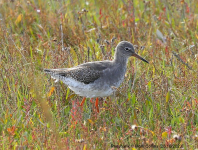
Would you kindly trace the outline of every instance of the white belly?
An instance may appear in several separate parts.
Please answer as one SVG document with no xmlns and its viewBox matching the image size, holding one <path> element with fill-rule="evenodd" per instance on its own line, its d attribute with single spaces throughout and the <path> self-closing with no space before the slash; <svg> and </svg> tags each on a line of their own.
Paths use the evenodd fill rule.
<svg viewBox="0 0 198 150">
<path fill-rule="evenodd" d="M 113 90 L 111 87 L 110 89 L 108 85 L 103 85 L 103 87 L 98 88 L 98 87 L 93 85 L 96 85 L 92 83 L 88 84 L 85 84 L 81 82 L 79 82 L 71 78 L 67 78 L 63 80 L 62 81 L 67 85 L 68 85 L 69 88 L 77 94 L 81 96 L 90 98 L 97 97 L 105 97 L 113 94 Z"/>
<path fill-rule="evenodd" d="M 112 95 L 115 90 L 116 89 L 112 89 L 111 86 L 118 87 L 119 87 L 122 82 L 124 78 L 124 76 L 121 77 L 116 80 L 111 84 L 112 83 L 108 83 L 107 84 L 108 80 L 106 82 L 103 80 L 98 80 L 92 83 L 86 84 L 82 82 L 80 82 L 72 78 L 59 76 L 51 76 L 54 78 L 58 80 L 62 80 L 69 88 L 77 94 L 81 96 L 89 98 L 100 97 L 104 97 Z"/>
</svg>

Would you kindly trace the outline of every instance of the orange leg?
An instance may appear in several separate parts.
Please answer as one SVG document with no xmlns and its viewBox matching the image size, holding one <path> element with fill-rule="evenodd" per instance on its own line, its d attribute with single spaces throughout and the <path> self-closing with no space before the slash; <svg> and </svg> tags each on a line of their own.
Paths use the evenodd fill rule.
<svg viewBox="0 0 198 150">
<path fill-rule="evenodd" d="M 91 97 L 90 102 L 93 103 L 93 98 L 92 99 Z"/>
<path fill-rule="evenodd" d="M 95 103 L 95 106 L 98 113 L 99 113 L 99 107 L 98 106 L 99 100 L 97 96 Z"/>
<path fill-rule="evenodd" d="M 84 97 L 80 105 L 80 106 L 84 106 L 83 105 L 86 99 L 86 97 Z"/>
</svg>

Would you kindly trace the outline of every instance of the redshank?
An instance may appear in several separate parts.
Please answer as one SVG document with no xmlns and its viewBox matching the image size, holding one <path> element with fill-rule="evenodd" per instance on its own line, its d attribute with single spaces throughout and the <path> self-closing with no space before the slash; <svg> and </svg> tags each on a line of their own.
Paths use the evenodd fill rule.
<svg viewBox="0 0 198 150">
<path fill-rule="evenodd" d="M 84 63 L 79 65 L 72 68 L 49 69 L 44 69 L 45 72 L 49 74 L 54 78 L 58 80 L 62 80 L 69 88 L 77 94 L 81 96 L 89 98 L 100 97 L 104 97 L 112 95 L 115 89 L 111 88 L 114 87 L 119 87 L 123 80 L 126 72 L 128 57 L 133 56 L 147 63 L 149 62 L 143 58 L 136 53 L 135 52 L 133 45 L 129 42 L 125 41 L 121 41 L 117 46 L 115 50 L 115 52 L 114 59 L 111 61 L 107 60 L 103 61 L 97 61 Z M 98 99 L 96 99 L 96 103 L 98 103 Z M 85 100 L 84 98 L 83 101 Z"/>
</svg>

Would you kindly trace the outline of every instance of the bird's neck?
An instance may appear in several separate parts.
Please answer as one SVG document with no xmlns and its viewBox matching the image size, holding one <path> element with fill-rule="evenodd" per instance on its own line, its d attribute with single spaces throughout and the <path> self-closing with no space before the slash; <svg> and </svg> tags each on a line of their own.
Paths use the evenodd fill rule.
<svg viewBox="0 0 198 150">
<path fill-rule="evenodd" d="M 119 64 L 123 66 L 126 66 L 128 61 L 128 58 L 125 56 L 119 55 L 118 57 L 118 54 L 115 54 L 113 62 L 117 64 Z"/>
</svg>

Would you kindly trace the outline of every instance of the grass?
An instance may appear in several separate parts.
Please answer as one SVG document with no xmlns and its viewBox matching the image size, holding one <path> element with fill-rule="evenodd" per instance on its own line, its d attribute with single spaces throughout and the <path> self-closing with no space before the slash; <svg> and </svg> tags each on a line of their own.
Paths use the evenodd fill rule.
<svg viewBox="0 0 198 150">
<path fill-rule="evenodd" d="M 0 89 L 0 144 L 2 149 L 115 149 L 120 147 L 125 148 L 143 149 L 146 145 L 152 148 L 161 145 L 162 150 L 173 145 L 175 148 L 192 149 L 198 148 L 198 51 L 197 45 L 198 35 L 198 2 L 194 0 L 165 1 L 161 0 L 145 1 L 134 0 L 130 1 L 125 0 L 119 1 L 115 0 L 99 1 L 94 0 L 84 1 L 77 0 L 65 1 L 44 0 L 32 1 L 8 1 L 0 0 Z M 124 82 L 117 91 L 116 95 L 109 97 L 104 101 L 99 101 L 100 113 L 96 112 L 93 102 L 87 99 L 84 106 L 80 108 L 82 97 L 77 96 L 61 82 L 56 83 L 43 72 L 43 68 L 56 68 L 71 67 L 89 61 L 94 61 L 113 58 L 115 45 L 122 40 L 127 40 L 136 45 L 136 51 L 147 60 L 149 65 L 134 58 L 129 59 L 128 68 Z"/>
</svg>

